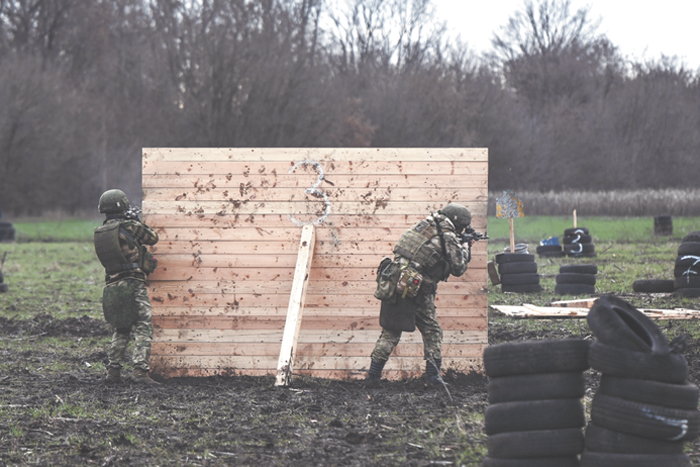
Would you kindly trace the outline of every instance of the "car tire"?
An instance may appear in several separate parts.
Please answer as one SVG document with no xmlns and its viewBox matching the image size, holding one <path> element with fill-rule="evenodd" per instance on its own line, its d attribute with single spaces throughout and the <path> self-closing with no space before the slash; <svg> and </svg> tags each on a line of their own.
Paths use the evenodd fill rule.
<svg viewBox="0 0 700 467">
<path fill-rule="evenodd" d="M 678 288 L 675 292 L 676 295 L 686 298 L 696 298 L 700 297 L 700 288 Z"/>
<path fill-rule="evenodd" d="M 684 256 L 689 255 L 700 256 L 700 242 L 684 242 L 679 245 L 677 252 L 678 256 Z"/>
<path fill-rule="evenodd" d="M 568 428 L 570 429 L 511 432 L 489 436 L 487 440 L 487 448 L 490 457 L 501 458 L 563 457 L 576 455 L 582 453 L 584 440 L 582 430 L 578 428 Z"/>
<path fill-rule="evenodd" d="M 574 235 L 565 235 L 563 238 L 563 244 L 583 244 L 592 243 L 592 236 L 584 234 L 576 234 Z"/>
<path fill-rule="evenodd" d="M 688 363 L 683 355 L 672 353 L 664 355 L 633 351 L 604 344 L 596 340 L 590 347 L 588 355 L 588 362 L 590 366 L 604 374 L 626 378 L 645 379 L 675 384 L 683 384 L 687 378 L 689 370 Z"/>
<path fill-rule="evenodd" d="M 535 273 L 524 273 L 520 274 L 501 274 L 501 285 L 518 285 L 539 284 L 540 280 L 539 274 Z"/>
<path fill-rule="evenodd" d="M 605 453 L 592 452 L 587 450 L 582 453 L 580 464 L 581 467 L 692 467 L 692 463 L 689 457 L 684 454 L 667 455 L 659 454 L 639 454 Z"/>
<path fill-rule="evenodd" d="M 536 262 L 513 262 L 511 263 L 504 263 L 500 264 L 498 270 L 500 274 L 518 274 L 533 273 L 537 273 L 538 269 L 538 266 Z"/>
<path fill-rule="evenodd" d="M 605 453 L 648 454 L 682 454 L 684 451 L 684 441 L 670 441 L 645 438 L 600 427 L 593 423 L 589 423 L 586 428 L 585 435 L 585 449 L 589 451 Z"/>
<path fill-rule="evenodd" d="M 625 399 L 642 403 L 660 405 L 675 408 L 689 410 L 696 409 L 698 405 L 700 390 L 696 385 L 689 381 L 685 381 L 680 384 L 673 384 L 650 380 L 617 377 L 604 373 L 600 379 L 599 392 L 606 395 Z"/>
<path fill-rule="evenodd" d="M 487 455 L 482 462 L 481 467 L 580 467 L 579 461 L 577 456 L 559 457 L 525 458 L 519 458 L 509 459 L 489 457 Z"/>
<path fill-rule="evenodd" d="M 635 351 L 660 354 L 666 354 L 670 352 L 669 343 L 660 329 L 652 320 L 626 301 L 611 294 L 600 296 L 591 307 L 586 318 L 591 331 L 598 341 L 608 345 Z"/>
<path fill-rule="evenodd" d="M 687 441 L 695 439 L 700 433 L 700 411 L 679 409 L 650 404 L 646 404 L 606 395 L 599 392 L 594 397 L 591 406 L 591 421 L 597 426 L 608 429 L 646 438 L 674 441 Z"/>
<path fill-rule="evenodd" d="M 570 339 L 559 339 L 516 342 L 488 346 L 484 351 L 483 360 L 486 374 L 491 377 L 544 373 L 565 372 L 581 372 L 589 368 L 587 357 L 590 343 L 582 339 L 572 338 Z"/>
<path fill-rule="evenodd" d="M 585 392 L 585 380 L 582 372 L 557 372 L 555 373 L 545 373 L 495 377 L 490 378 L 487 389 L 489 403 L 493 404 L 507 402 L 549 399 L 582 398 Z"/>
<path fill-rule="evenodd" d="M 595 286 L 591 285 L 581 284 L 556 284 L 555 287 L 555 294 L 560 295 L 572 295 L 576 296 L 583 295 L 591 295 L 595 293 Z"/>
<path fill-rule="evenodd" d="M 507 402 L 492 404 L 487 407 L 484 413 L 485 422 L 484 431 L 487 435 L 491 435 L 508 432 L 540 430 L 550 430 L 582 427 L 586 424 L 584 409 L 580 399 L 553 399 L 551 400 L 536 400 Z"/>
<path fill-rule="evenodd" d="M 679 277 L 674 280 L 674 289 L 687 288 L 700 288 L 700 277 L 688 275 L 684 275 L 686 276 Z"/>
<path fill-rule="evenodd" d="M 538 293 L 542 292 L 542 288 L 540 284 L 522 284 L 518 285 L 502 285 L 502 292 L 523 293 Z"/>
<path fill-rule="evenodd" d="M 569 256 L 582 256 L 595 253 L 595 243 L 575 243 L 573 244 L 565 244 L 563 248 L 564 252 Z"/>
<path fill-rule="evenodd" d="M 635 280 L 633 283 L 633 291 L 640 293 L 671 293 L 675 290 L 674 281 L 672 280 Z"/>
<path fill-rule="evenodd" d="M 516 262 L 535 262 L 535 255 L 522 253 L 502 253 L 495 256 L 495 259 L 498 264 Z"/>
<path fill-rule="evenodd" d="M 575 284 L 596 285 L 596 276 L 593 274 L 571 273 L 560 273 L 555 276 L 556 284 Z"/>
<path fill-rule="evenodd" d="M 587 235 L 590 233 L 588 228 L 584 227 L 577 227 L 573 228 L 568 228 L 564 230 L 564 235 L 566 236 L 582 234 Z"/>
<path fill-rule="evenodd" d="M 562 265 L 559 269 L 559 273 L 569 273 L 592 274 L 597 274 L 598 268 L 596 264 L 570 264 L 568 265 Z"/>
</svg>

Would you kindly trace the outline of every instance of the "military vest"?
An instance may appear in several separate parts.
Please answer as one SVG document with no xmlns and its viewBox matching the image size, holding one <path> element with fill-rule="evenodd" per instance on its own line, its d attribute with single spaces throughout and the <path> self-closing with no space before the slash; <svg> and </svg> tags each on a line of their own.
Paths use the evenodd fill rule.
<svg viewBox="0 0 700 467">
<path fill-rule="evenodd" d="M 120 228 L 120 222 L 111 222 L 97 227 L 94 232 L 94 241 L 96 253 L 107 274 L 109 275 L 132 269 L 136 269 L 140 267 L 139 263 L 129 263 L 122 252 L 119 240 L 119 234 L 120 232 L 136 243 L 133 238 L 125 229 Z"/>
<path fill-rule="evenodd" d="M 446 261 L 439 252 L 427 246 L 431 239 L 439 234 L 437 227 L 425 219 L 416 224 L 402 235 L 394 249 L 394 253 L 409 260 L 412 265 L 421 273 L 425 273 L 440 280 L 445 277 Z M 449 268 L 446 273 L 449 275 Z M 444 242 L 444 239 L 439 239 Z"/>
</svg>

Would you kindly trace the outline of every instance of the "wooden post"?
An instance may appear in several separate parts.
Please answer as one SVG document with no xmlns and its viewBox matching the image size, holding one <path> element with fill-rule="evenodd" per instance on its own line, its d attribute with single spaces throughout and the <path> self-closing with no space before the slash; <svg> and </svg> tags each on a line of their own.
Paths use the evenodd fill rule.
<svg viewBox="0 0 700 467">
<path fill-rule="evenodd" d="M 302 316 L 310 269 L 313 257 L 315 238 L 315 227 L 310 224 L 303 227 L 298 255 L 291 292 L 286 320 L 277 369 L 276 386 L 286 386 L 290 385 L 295 354 Z"/>
<path fill-rule="evenodd" d="M 511 253 L 515 253 L 514 231 L 514 224 L 513 217 L 509 217 L 510 237 L 510 251 Z"/>
<path fill-rule="evenodd" d="M 576 228 L 577 228 L 577 213 L 575 209 L 573 211 L 573 227 Z"/>
</svg>

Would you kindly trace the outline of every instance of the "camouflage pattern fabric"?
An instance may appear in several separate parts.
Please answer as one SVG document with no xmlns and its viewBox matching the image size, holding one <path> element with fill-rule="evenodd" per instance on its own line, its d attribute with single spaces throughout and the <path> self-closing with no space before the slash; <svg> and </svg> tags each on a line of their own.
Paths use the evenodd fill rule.
<svg viewBox="0 0 700 467">
<path fill-rule="evenodd" d="M 144 245 L 153 245 L 157 243 L 159 239 L 157 232 L 156 232 L 145 224 L 136 220 L 125 219 L 122 217 L 105 220 L 105 224 L 113 222 L 119 222 L 122 229 L 123 228 Z M 119 240 L 121 251 L 128 263 L 140 263 L 140 253 L 137 245 L 120 233 Z M 145 280 L 146 275 L 140 268 L 123 271 L 115 274 L 106 276 L 106 283 L 110 284 L 126 278 L 133 278 Z"/>
<path fill-rule="evenodd" d="M 416 326 L 421 333 L 424 345 L 424 355 L 425 359 L 442 359 L 441 351 L 441 347 L 443 339 L 443 332 L 436 318 L 436 309 L 434 304 L 435 294 L 426 295 L 420 294 L 414 299 L 418 304 L 415 316 Z M 383 328 L 380 336 L 371 355 L 372 360 L 379 362 L 386 362 L 401 338 L 402 332 Z"/>
<path fill-rule="evenodd" d="M 460 276 L 466 272 L 468 265 L 468 252 L 460 243 L 455 233 L 455 228 L 451 221 L 444 215 L 435 213 L 425 219 L 433 225 L 439 223 L 442 230 L 445 244 L 446 259 L 438 234 L 430 239 L 419 248 L 431 250 L 428 254 L 420 253 L 423 257 L 437 255 L 441 258 L 433 268 L 426 268 L 420 271 L 423 275 L 423 283 L 418 295 L 415 299 L 418 305 L 415 317 L 416 326 L 421 333 L 424 345 L 424 358 L 442 360 L 441 349 L 443 333 L 436 317 L 435 296 L 438 282 L 447 278 L 444 275 L 444 264 L 449 265 L 449 275 Z M 379 362 L 386 362 L 400 340 L 402 333 L 383 328 L 380 336 L 371 355 L 372 359 Z M 410 229 L 413 230 L 424 221 L 420 221 Z"/>
<path fill-rule="evenodd" d="M 132 330 L 134 337 L 134 349 L 132 353 L 132 359 L 134 368 L 149 371 L 149 362 L 151 351 L 151 344 L 153 332 L 152 319 L 152 309 L 145 282 L 137 279 L 126 279 L 118 281 L 116 285 L 127 285 L 132 286 L 135 290 L 136 300 L 138 311 L 138 320 L 130 327 L 116 329 L 113 335 L 111 344 L 108 355 L 109 361 L 108 368 L 121 369 L 125 358 L 125 353 L 130 337 Z"/>
</svg>

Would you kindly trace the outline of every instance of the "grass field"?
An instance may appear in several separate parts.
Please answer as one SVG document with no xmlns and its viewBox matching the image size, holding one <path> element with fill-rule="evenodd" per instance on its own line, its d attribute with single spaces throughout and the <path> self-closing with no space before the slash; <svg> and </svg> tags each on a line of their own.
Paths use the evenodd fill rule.
<svg viewBox="0 0 700 467">
<path fill-rule="evenodd" d="M 80 220 L 57 222 L 17 222 L 17 243 L 0 243 L 0 260 L 6 253 L 3 271 L 10 290 L 0 297 L 0 465 L 282 465 L 417 466 L 433 465 L 478 466 L 486 451 L 482 415 L 487 402 L 484 379 L 450 380 L 451 396 L 426 389 L 415 381 L 390 383 L 372 392 L 359 383 L 334 382 L 300 378 L 290 391 L 275 390 L 271 378 L 229 378 L 201 381 L 174 381 L 153 392 L 124 385 L 109 387 L 102 382 L 110 331 L 101 316 L 102 269 L 93 251 L 92 232 L 99 221 Z M 543 293 L 524 295 L 505 293 L 489 283 L 489 304 L 548 304 L 551 300 L 573 298 L 554 295 L 554 278 L 561 264 L 594 262 L 599 266 L 596 293 L 614 292 L 639 307 L 700 309 L 699 301 L 662 294 L 634 294 L 631 283 L 638 278 L 673 278 L 673 263 L 681 237 L 700 228 L 700 218 L 674 218 L 674 236 L 654 237 L 652 218 L 582 218 L 578 225 L 590 228 L 599 257 L 537 259 Z M 512 319 L 489 310 L 489 343 L 536 338 L 559 338 L 590 335 L 585 319 Z M 528 242 L 533 253 L 539 240 L 560 235 L 572 223 L 566 218 L 530 217 L 515 220 L 516 242 Z M 508 245 L 508 221 L 489 218 L 489 255 L 495 254 Z M 698 321 L 659 322 L 668 339 L 684 334 L 700 340 Z M 700 455 L 700 442 L 686 445 L 695 466 Z M 698 384 L 698 371 L 693 370 L 690 381 Z"/>
</svg>

